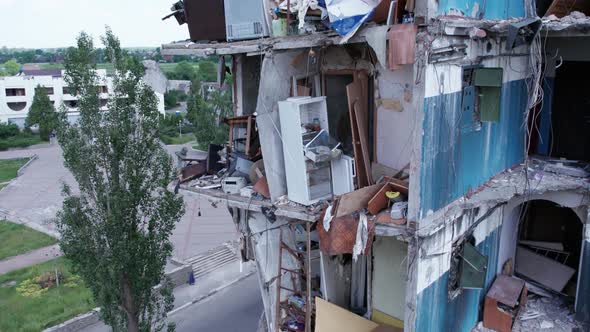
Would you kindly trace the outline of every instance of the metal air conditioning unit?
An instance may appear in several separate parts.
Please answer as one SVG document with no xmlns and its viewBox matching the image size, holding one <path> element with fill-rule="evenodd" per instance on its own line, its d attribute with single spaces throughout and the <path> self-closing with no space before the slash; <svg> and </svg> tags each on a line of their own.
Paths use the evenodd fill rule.
<svg viewBox="0 0 590 332">
<path fill-rule="evenodd" d="M 259 38 L 269 36 L 262 0 L 224 0 L 226 30 L 227 40 L 232 41 Z"/>
</svg>

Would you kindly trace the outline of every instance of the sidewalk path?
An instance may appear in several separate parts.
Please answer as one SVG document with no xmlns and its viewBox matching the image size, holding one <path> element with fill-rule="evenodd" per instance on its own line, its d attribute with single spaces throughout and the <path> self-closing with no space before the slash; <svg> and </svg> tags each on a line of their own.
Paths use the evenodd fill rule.
<svg viewBox="0 0 590 332">
<path fill-rule="evenodd" d="M 0 274 L 4 274 L 9 272 L 37 264 L 62 256 L 62 253 L 60 249 L 58 244 L 38 249 L 25 254 L 20 255 L 8 258 L 4 260 L 0 260 Z"/>
<path fill-rule="evenodd" d="M 256 272 L 255 266 L 251 261 L 240 267 L 241 262 L 237 261 L 196 280 L 195 285 L 182 285 L 174 289 L 175 299 L 174 303 L 175 309 L 168 314 L 169 319 L 178 325 L 177 332 L 208 331 L 254 331 L 263 308 Z M 112 332 L 113 329 L 100 322 L 79 330 L 83 332 Z M 248 327 L 243 326 L 245 323 Z"/>
<path fill-rule="evenodd" d="M 53 220 L 62 205 L 63 199 L 61 191 L 64 182 L 75 188 L 75 182 L 72 175 L 63 165 L 62 151 L 57 144 L 50 147 L 0 152 L 0 159 L 27 157 L 37 154 L 39 158 L 26 168 L 23 175 L 17 178 L 0 192 L 0 216 L 5 212 L 6 218 L 44 232 L 53 236 L 57 235 L 55 224 Z M 238 238 L 237 232 L 230 215 L 224 204 L 218 204 L 217 208 L 212 207 L 207 199 L 195 194 L 182 193 L 185 203 L 186 212 L 176 227 L 170 239 L 173 243 L 174 249 L 173 255 L 182 260 L 206 251 L 228 241 L 234 240 Z M 165 147 L 171 155 L 182 148 L 182 145 L 173 145 Z"/>
</svg>

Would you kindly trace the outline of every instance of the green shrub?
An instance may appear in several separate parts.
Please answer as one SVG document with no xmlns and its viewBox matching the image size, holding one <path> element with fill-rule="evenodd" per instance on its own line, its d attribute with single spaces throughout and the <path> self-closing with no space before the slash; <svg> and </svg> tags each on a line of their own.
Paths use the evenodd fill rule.
<svg viewBox="0 0 590 332">
<path fill-rule="evenodd" d="M 42 143 L 42 141 L 39 136 L 35 135 L 29 135 L 24 133 L 17 136 L 9 137 L 5 139 L 0 139 L 0 151 L 9 149 L 10 148 L 19 148 L 26 147 L 37 144 Z"/>
<path fill-rule="evenodd" d="M 18 127 L 16 124 L 4 123 L 0 123 L 0 139 L 5 139 L 19 135 L 20 132 Z"/>
</svg>

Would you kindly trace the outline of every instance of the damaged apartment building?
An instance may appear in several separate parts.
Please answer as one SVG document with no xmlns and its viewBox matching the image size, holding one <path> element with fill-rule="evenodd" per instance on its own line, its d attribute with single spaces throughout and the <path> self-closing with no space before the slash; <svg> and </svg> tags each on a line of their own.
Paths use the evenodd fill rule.
<svg viewBox="0 0 590 332">
<path fill-rule="evenodd" d="M 234 116 L 224 120 L 230 129 L 227 146 L 210 146 L 206 159 L 181 156 L 181 190 L 193 192 L 203 200 L 227 206 L 241 235 L 242 259 L 256 261 L 267 331 L 469 331 L 477 329 L 532 331 L 555 326 L 559 331 L 590 328 L 590 178 L 590 95 L 585 91 L 590 80 L 590 13 L 590 1 L 572 0 L 396 0 L 285 0 L 224 0 L 208 1 L 184 0 L 173 5 L 171 16 L 188 25 L 191 40 L 162 45 L 163 54 L 219 58 L 218 83 L 223 84 L 225 72 L 231 72 Z"/>
</svg>

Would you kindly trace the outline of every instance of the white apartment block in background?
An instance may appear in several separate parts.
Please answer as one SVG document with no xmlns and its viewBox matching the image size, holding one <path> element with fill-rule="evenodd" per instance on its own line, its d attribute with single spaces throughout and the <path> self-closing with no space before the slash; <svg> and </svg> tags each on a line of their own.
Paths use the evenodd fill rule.
<svg viewBox="0 0 590 332">
<path fill-rule="evenodd" d="M 46 89 L 49 98 L 53 103 L 57 111 L 64 105 L 67 111 L 69 121 L 74 122 L 78 120 L 79 116 L 77 97 L 71 93 L 63 77 L 63 70 L 25 70 L 18 76 L 0 77 L 0 122 L 17 124 L 19 127 L 24 128 L 25 120 L 32 104 L 36 87 L 40 86 Z M 106 110 L 109 94 L 112 90 L 112 80 L 104 69 L 100 69 L 95 71 L 99 78 L 100 97 L 101 109 Z M 164 114 L 164 97 L 162 93 L 156 92 L 158 100 L 158 109 L 160 113 Z"/>
</svg>

